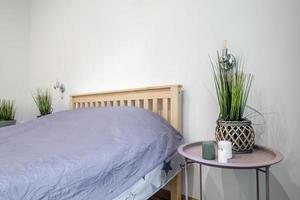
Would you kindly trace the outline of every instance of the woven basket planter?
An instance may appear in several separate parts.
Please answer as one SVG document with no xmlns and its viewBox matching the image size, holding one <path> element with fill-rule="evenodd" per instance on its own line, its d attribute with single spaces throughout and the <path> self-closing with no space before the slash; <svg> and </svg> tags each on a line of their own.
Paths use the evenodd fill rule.
<svg viewBox="0 0 300 200">
<path fill-rule="evenodd" d="M 234 153 L 248 153 L 252 152 L 254 147 L 255 141 L 255 136 L 253 128 L 251 125 L 251 121 L 247 120 L 239 121 L 226 121 L 218 120 L 216 129 L 215 134 L 216 140 L 217 142 L 223 140 L 230 141 L 232 144 L 232 149 Z"/>
</svg>

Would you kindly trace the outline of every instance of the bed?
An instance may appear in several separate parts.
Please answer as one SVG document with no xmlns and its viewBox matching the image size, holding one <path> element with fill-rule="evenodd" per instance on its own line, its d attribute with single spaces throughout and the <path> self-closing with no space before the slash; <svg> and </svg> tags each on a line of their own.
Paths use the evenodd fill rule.
<svg viewBox="0 0 300 200">
<path fill-rule="evenodd" d="M 171 185 L 172 200 L 180 198 L 181 178 L 176 174 L 180 172 L 180 159 L 173 152 L 182 140 L 177 131 L 181 129 L 180 105 L 181 99 L 181 86 L 177 85 L 168 86 L 88 94 L 71 95 L 71 106 L 74 111 L 63 111 L 47 116 L 13 127 L 8 127 L 0 130 L 0 199 L 22 200 L 33 199 L 51 199 L 55 200 L 62 199 L 114 199 L 118 200 L 127 199 L 146 199 L 172 179 Z M 173 161 L 173 166 L 169 165 Z"/>
</svg>

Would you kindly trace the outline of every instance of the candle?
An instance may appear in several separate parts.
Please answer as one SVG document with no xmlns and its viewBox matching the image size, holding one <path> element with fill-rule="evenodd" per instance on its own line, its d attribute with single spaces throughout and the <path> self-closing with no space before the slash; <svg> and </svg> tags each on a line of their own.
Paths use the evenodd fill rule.
<svg viewBox="0 0 300 200">
<path fill-rule="evenodd" d="M 223 163 L 227 163 L 227 155 L 226 151 L 222 150 L 224 149 L 219 149 L 218 152 L 218 162 Z"/>
<path fill-rule="evenodd" d="M 202 142 L 202 158 L 208 160 L 214 160 L 215 158 L 215 142 L 213 141 L 204 141 L 206 142 Z"/>
<path fill-rule="evenodd" d="M 219 141 L 218 143 L 218 147 L 219 149 L 223 149 L 226 153 L 227 157 L 227 159 L 231 159 L 232 157 L 232 143 L 230 141 L 226 141 L 224 139 L 223 141 Z"/>
</svg>

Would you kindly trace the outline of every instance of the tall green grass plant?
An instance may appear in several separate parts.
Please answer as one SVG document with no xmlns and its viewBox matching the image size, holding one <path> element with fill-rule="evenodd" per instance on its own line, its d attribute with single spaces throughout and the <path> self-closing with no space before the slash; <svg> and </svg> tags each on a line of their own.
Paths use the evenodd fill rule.
<svg viewBox="0 0 300 200">
<path fill-rule="evenodd" d="M 52 97 L 49 90 L 47 89 L 38 89 L 35 96 L 33 96 L 33 98 L 39 110 L 41 116 L 51 114 L 53 110 L 52 107 Z"/>
<path fill-rule="evenodd" d="M 220 111 L 219 118 L 220 120 L 229 121 L 240 121 L 244 120 L 243 116 L 248 98 L 253 79 L 253 75 L 244 73 L 243 68 L 243 64 L 241 59 L 234 60 L 234 62 L 228 63 L 225 57 L 218 54 L 217 58 L 215 62 L 210 59 L 213 71 L 213 74 L 215 85 L 218 101 Z"/>
<path fill-rule="evenodd" d="M 16 110 L 14 102 L 15 101 L 7 100 L 4 99 L 0 101 L 0 121 L 5 121 L 14 120 L 15 116 Z"/>
</svg>

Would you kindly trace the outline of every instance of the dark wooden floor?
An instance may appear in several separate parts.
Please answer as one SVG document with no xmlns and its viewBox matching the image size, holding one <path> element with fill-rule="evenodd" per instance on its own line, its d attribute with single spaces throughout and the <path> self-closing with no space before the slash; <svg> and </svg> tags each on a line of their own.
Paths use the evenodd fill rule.
<svg viewBox="0 0 300 200">
<path fill-rule="evenodd" d="M 170 200 L 170 192 L 166 190 L 162 189 L 160 191 L 155 194 L 155 195 L 148 199 L 149 200 Z M 198 200 L 190 197 L 187 199 L 192 200 Z M 186 199 L 185 198 L 183 194 L 182 196 L 182 200 Z"/>
<path fill-rule="evenodd" d="M 149 199 L 147 200 L 170 200 L 170 192 L 162 189 L 163 190 L 161 190 Z"/>
<path fill-rule="evenodd" d="M 153 196 L 149 199 L 147 200 L 168 200 L 170 199 L 161 198 L 163 197 L 158 197 L 154 195 L 155 196 Z"/>
<path fill-rule="evenodd" d="M 158 197 L 152 196 L 154 197 L 152 197 L 148 200 L 164 200 L 166 199 L 162 199 Z"/>
</svg>

